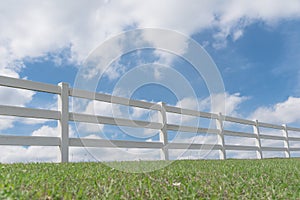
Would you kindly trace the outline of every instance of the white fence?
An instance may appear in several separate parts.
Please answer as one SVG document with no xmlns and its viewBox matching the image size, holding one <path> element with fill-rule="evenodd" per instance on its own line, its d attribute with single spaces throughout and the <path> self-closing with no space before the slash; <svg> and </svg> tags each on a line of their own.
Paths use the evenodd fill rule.
<svg viewBox="0 0 300 200">
<path fill-rule="evenodd" d="M 290 152 L 300 152 L 300 147 L 290 147 L 290 142 L 300 142 L 300 129 L 283 125 L 278 125 L 249 120 L 209 113 L 169 106 L 163 103 L 152 103 L 86 91 L 70 88 L 67 83 L 60 83 L 59 86 L 0 76 L 0 86 L 16 88 L 49 93 L 58 95 L 58 111 L 49 110 L 0 105 L 0 115 L 21 117 L 58 120 L 58 126 L 60 133 L 60 137 L 24 136 L 0 135 L 0 145 L 33 146 L 59 146 L 61 154 L 61 162 L 69 162 L 69 147 L 89 147 L 132 148 L 140 148 L 161 149 L 162 159 L 169 160 L 169 149 L 214 150 L 218 150 L 220 159 L 226 159 L 226 151 L 230 150 L 245 151 L 256 151 L 258 160 L 264 157 L 262 151 L 280 151 L 285 152 L 285 157 L 291 157 Z M 91 139 L 83 138 L 69 138 L 69 121 L 107 124 L 120 126 L 137 127 L 155 129 L 160 131 L 159 138 L 159 142 L 123 141 L 119 140 Z M 69 97 L 81 98 L 135 107 L 152 110 L 160 111 L 163 119 L 160 123 L 109 117 L 69 112 Z M 177 143 L 168 141 L 168 131 L 174 131 L 198 133 L 207 133 L 217 135 L 217 144 L 203 144 Z M 173 113 L 190 116 L 212 119 L 216 120 L 217 124 L 216 129 L 187 126 L 182 126 L 168 123 L 166 113 Z M 256 139 L 255 145 L 251 146 L 225 144 L 224 136 L 230 136 L 250 138 Z M 253 126 L 253 133 L 225 130 L 223 126 L 224 122 L 229 122 Z M 279 140 L 284 142 L 284 147 L 272 147 L 262 146 L 261 139 Z M 260 133 L 260 128 L 268 128 L 281 130 L 283 135 L 268 135 Z M 299 137 L 292 137 L 288 135 L 289 131 L 298 132 Z"/>
</svg>

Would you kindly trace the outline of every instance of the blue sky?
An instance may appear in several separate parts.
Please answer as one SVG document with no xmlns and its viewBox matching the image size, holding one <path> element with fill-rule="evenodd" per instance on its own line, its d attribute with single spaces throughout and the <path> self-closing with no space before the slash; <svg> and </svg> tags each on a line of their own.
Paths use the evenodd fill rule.
<svg viewBox="0 0 300 200">
<path fill-rule="evenodd" d="M 299 59 L 300 49 L 300 0 L 284 1 L 215 1 L 166 1 L 162 2 L 154 1 L 139 2 L 135 1 L 122 2 L 112 1 L 92 1 L 88 3 L 81 1 L 75 4 L 71 1 L 40 3 L 34 1 L 13 3 L 9 2 L 1 2 L 0 37 L 0 75 L 53 84 L 66 81 L 72 87 L 76 87 L 76 79 L 90 54 L 105 41 L 118 34 L 138 28 L 155 28 L 175 31 L 198 42 L 210 56 L 218 68 L 224 84 L 226 101 L 226 114 L 239 117 L 279 124 L 285 123 L 292 126 L 300 127 L 300 63 Z M 97 91 L 137 99 L 157 102 L 162 101 L 172 105 L 210 111 L 210 95 L 207 84 L 190 63 L 184 60 L 185 41 L 174 41 L 170 46 L 175 45 L 183 52 L 181 56 L 157 49 L 148 49 L 138 50 L 122 55 L 122 48 L 116 45 L 113 50 L 107 48 L 107 54 L 119 50 L 120 58 L 113 61 L 105 72 L 103 66 L 93 68 L 96 72 L 105 74 L 97 83 Z M 52 109 L 56 109 L 56 97 L 52 95 L 2 88 L 0 90 L 0 104 Z M 55 135 L 56 122 L 52 121 L 33 122 L 28 120 L 3 117 L 0 124 L 0 134 L 29 135 Z M 19 154 L 25 152 L 29 160 L 41 160 L 52 161 L 57 159 L 57 149 L 50 155 L 47 149 L 42 149 L 39 158 L 32 154 L 35 150 L 9 147 L 2 147 L 0 162 L 22 161 L 27 160 Z M 88 132 L 86 124 L 72 124 L 71 134 L 76 135 L 106 137 L 116 139 L 133 139 L 132 135 L 123 134 L 116 127 L 108 126 L 90 127 Z M 167 77 L 170 69 L 174 69 L 189 82 L 195 96 L 180 96 L 170 88 L 160 85 L 160 78 Z M 146 64 L 144 77 L 136 77 L 132 82 L 152 77 L 157 83 L 142 85 L 134 92 L 125 87 L 118 88 L 118 83 L 135 68 Z M 138 119 L 155 118 L 155 113 L 131 109 L 131 114 Z M 99 104 L 95 112 L 111 115 L 111 108 L 107 105 Z M 76 105 L 73 109 L 91 113 L 89 102 L 82 102 L 81 107 Z M 157 134 L 142 132 L 146 138 L 156 140 Z M 116 108 L 117 115 L 123 116 L 121 107 Z M 185 90 L 183 86 L 174 84 L 180 90 Z M 86 155 L 78 150 L 74 150 L 79 155 Z M 137 41 L 141 38 L 132 38 L 128 41 Z M 153 44 L 158 41 L 150 41 L 145 41 Z M 79 156 L 73 160 L 84 159 Z M 159 67 L 158 65 L 168 66 L 168 68 Z"/>
<path fill-rule="evenodd" d="M 260 106 L 267 106 L 285 101 L 290 96 L 299 97 L 299 61 L 297 57 L 297 53 L 300 47 L 298 33 L 299 35 L 299 21 L 287 21 L 280 22 L 272 28 L 260 22 L 251 25 L 244 30 L 244 34 L 241 38 L 234 42 L 229 40 L 228 45 L 222 50 L 206 49 L 214 59 L 220 69 L 227 91 L 240 93 L 251 98 L 244 102 L 242 108 L 246 109 L 246 112 L 250 112 Z"/>
</svg>

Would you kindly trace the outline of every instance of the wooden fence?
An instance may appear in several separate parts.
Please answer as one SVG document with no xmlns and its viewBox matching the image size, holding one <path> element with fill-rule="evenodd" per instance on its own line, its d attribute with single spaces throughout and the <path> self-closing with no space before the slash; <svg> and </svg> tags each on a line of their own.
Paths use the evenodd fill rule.
<svg viewBox="0 0 300 200">
<path fill-rule="evenodd" d="M 300 128 L 291 127 L 284 125 L 279 125 L 243 119 L 211 113 L 179 108 L 167 105 L 164 103 L 153 103 L 135 100 L 103 94 L 70 88 L 67 83 L 62 83 L 54 85 L 0 76 L 0 86 L 50 93 L 58 95 L 58 110 L 50 110 L 0 105 L 0 115 L 7 116 L 14 116 L 28 118 L 49 119 L 58 121 L 58 129 L 60 132 L 60 137 L 33 136 L 22 136 L 0 135 L 0 145 L 33 146 L 59 146 L 61 154 L 61 162 L 69 162 L 69 147 L 97 147 L 101 148 L 105 147 L 116 148 L 138 148 L 161 149 L 162 159 L 169 160 L 169 149 L 214 150 L 218 150 L 220 159 L 226 159 L 226 151 L 230 150 L 245 151 L 256 151 L 258 160 L 263 158 L 263 151 L 280 151 L 285 152 L 285 157 L 291 157 L 290 153 L 300 151 L 300 147 L 290 147 L 290 142 L 299 142 L 300 144 Z M 157 142 L 115 140 L 76 138 L 69 137 L 69 123 L 71 121 L 122 126 L 146 128 L 155 129 L 159 130 L 159 136 L 160 140 Z M 69 97 L 73 97 L 99 101 L 140 108 L 159 111 L 162 116 L 161 122 L 151 122 L 121 118 L 117 118 L 69 112 Z M 217 139 L 216 144 L 175 143 L 168 140 L 168 131 L 175 131 L 197 133 L 207 133 L 217 135 Z M 169 124 L 167 120 L 167 113 L 172 113 L 216 120 L 217 124 L 216 129 Z M 231 136 L 249 138 L 254 138 L 256 142 L 254 146 L 236 145 L 231 145 L 225 144 L 224 136 Z M 227 130 L 223 127 L 224 122 L 228 122 L 253 126 L 254 131 L 250 133 L 239 131 L 231 131 Z M 262 146 L 261 139 L 279 140 L 284 142 L 284 147 L 274 147 Z M 268 128 L 281 130 L 283 135 L 269 135 L 260 133 L 260 128 Z M 292 137 L 288 135 L 289 131 L 298 132 L 299 137 Z"/>
</svg>

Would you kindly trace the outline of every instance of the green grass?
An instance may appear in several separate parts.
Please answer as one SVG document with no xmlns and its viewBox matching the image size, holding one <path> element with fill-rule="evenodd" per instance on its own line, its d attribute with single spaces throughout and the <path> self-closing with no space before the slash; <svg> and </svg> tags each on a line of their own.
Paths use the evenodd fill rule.
<svg viewBox="0 0 300 200">
<path fill-rule="evenodd" d="M 100 163 L 80 163 L 58 164 L 41 163 L 27 164 L 0 164 L 0 199 L 208 199 L 300 199 L 300 159 L 266 159 L 264 160 L 230 160 L 222 161 L 218 160 L 176 161 L 162 169 L 147 173 L 128 173 L 117 170 Z M 118 167 L 142 170 L 152 165 L 156 165 L 167 164 L 161 160 L 154 162 L 124 162 L 110 163 Z"/>
</svg>

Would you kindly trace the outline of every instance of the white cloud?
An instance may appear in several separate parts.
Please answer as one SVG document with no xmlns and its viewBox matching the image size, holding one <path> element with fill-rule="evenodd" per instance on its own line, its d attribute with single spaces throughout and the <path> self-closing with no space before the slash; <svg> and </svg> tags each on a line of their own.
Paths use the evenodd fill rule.
<svg viewBox="0 0 300 200">
<path fill-rule="evenodd" d="M 231 151 L 231 150 L 226 152 L 226 156 L 227 158 L 242 159 L 257 159 L 257 153 L 254 151 Z M 278 153 L 277 155 L 273 155 L 272 157 L 276 157 L 277 156 L 278 158 Z"/>
<path fill-rule="evenodd" d="M 14 124 L 15 119 L 14 117 L 6 116 L 0 116 L 0 130 L 4 130 L 10 128 L 14 127 L 13 126 L 13 122 Z"/>
<path fill-rule="evenodd" d="M 33 99 L 36 93 L 36 92 L 28 90 L 18 89 L 1 86 L 0 87 L 0 105 L 5 105 L 22 107 L 26 107 Z M 51 120 L 43 119 L 23 118 L 19 117 L 8 117 L 0 116 L 1 119 L 0 124 L 0 130 L 4 130 L 8 128 L 12 128 L 15 121 L 16 122 L 17 121 L 22 123 L 31 125 L 32 124 L 43 124 L 48 121 L 52 121 Z M 57 97 L 55 94 L 54 102 L 52 102 L 48 104 L 43 104 L 36 108 L 40 109 L 53 110 L 57 110 Z M 20 78 L 19 77 L 16 71 L 15 73 L 17 74 L 10 74 L 16 78 Z M 0 67 L 0 75 L 1 73 L 1 65 Z"/>
<path fill-rule="evenodd" d="M 42 136 L 55 137 L 59 137 L 59 132 L 57 128 L 57 127 L 42 126 L 42 127 L 37 130 L 33 131 L 32 136 Z"/>
<path fill-rule="evenodd" d="M 215 113 L 224 111 L 223 112 L 223 114 L 231 116 L 238 116 L 238 112 L 237 111 L 239 107 L 239 105 L 248 99 L 248 97 L 243 96 L 242 97 L 240 93 L 236 93 L 232 94 L 225 93 L 225 111 L 224 110 L 222 107 L 222 103 L 224 96 L 224 95 L 218 94 L 214 96 L 212 96 L 212 99 L 216 98 L 216 102 L 221 102 L 216 104 L 217 105 L 214 111 L 213 109 L 212 112 L 216 112 Z"/>
<path fill-rule="evenodd" d="M 237 116 L 237 110 L 239 109 L 239 105 L 248 99 L 248 97 L 243 96 L 239 93 L 230 94 L 226 92 L 227 93 L 217 94 L 210 94 L 212 95 L 203 99 L 197 99 L 188 97 L 181 100 L 176 104 L 177 107 L 188 108 L 188 109 L 197 110 L 216 113 L 222 112 L 222 114 L 230 116 Z M 213 100 L 214 104 L 211 104 Z"/>
<path fill-rule="evenodd" d="M 60 158 L 60 152 L 59 147 L 37 146 L 31 146 L 27 147 L 19 146 L 1 146 L 0 157 L 0 163 L 24 162 L 59 162 Z M 56 137 L 59 137 L 59 131 L 57 127 L 53 127 L 45 126 L 45 125 L 32 132 L 32 136 Z M 74 132 L 71 126 L 70 125 L 69 132 L 70 137 L 76 137 Z"/>
<path fill-rule="evenodd" d="M 152 122 L 160 122 L 160 115 L 158 111 L 153 111 L 136 107 L 131 107 L 97 101 L 89 101 L 88 103 L 78 110 L 83 112 L 82 113 L 94 115 L 104 116 L 117 118 L 121 118 L 135 120 L 147 121 Z M 79 132 L 83 134 L 100 133 L 104 131 L 105 125 L 101 124 L 96 124 L 76 122 L 77 126 Z M 157 130 L 148 129 L 144 129 L 125 127 L 119 127 L 123 132 L 133 136 L 140 137 L 149 137 L 157 133 Z"/>
<path fill-rule="evenodd" d="M 83 113 L 85 114 L 89 114 L 102 116 L 115 117 L 119 117 L 122 115 L 119 109 L 119 106 L 114 104 L 104 102 L 96 101 L 89 101 L 83 110 L 84 110 Z M 96 124 L 86 123 L 76 122 L 78 130 L 81 133 L 93 133 L 100 132 L 103 130 L 104 126 L 103 124 Z M 78 109 L 81 110 L 82 110 L 82 108 Z"/>
<path fill-rule="evenodd" d="M 241 0 L 243 1 L 236 0 L 226 1 L 217 7 L 220 8 L 220 12 L 217 12 L 218 18 L 219 20 L 216 21 L 217 26 L 221 32 L 216 33 L 216 37 L 217 41 L 214 45 L 226 45 L 226 41 L 228 36 L 232 35 L 234 40 L 238 39 L 241 35 L 244 28 L 254 22 L 259 20 L 271 26 L 284 19 L 291 19 L 300 17 L 300 3 L 298 0 L 284 1 L 277 0 L 275 1 L 270 0 L 258 1 L 260 0 L 251 1 Z"/>
<path fill-rule="evenodd" d="M 180 100 L 176 103 L 175 107 L 183 108 L 200 111 L 211 112 L 211 98 L 215 98 L 216 105 L 221 105 L 222 101 L 225 105 L 226 115 L 231 116 L 239 116 L 238 113 L 239 105 L 248 99 L 248 97 L 241 96 L 239 93 L 230 94 L 225 92 L 225 95 L 221 94 L 213 95 L 213 97 L 209 97 L 202 99 L 198 99 L 191 97 L 187 97 Z M 172 113 L 167 112 L 167 123 L 188 126 L 199 126 L 199 123 L 203 123 L 202 125 L 209 122 L 203 121 L 197 117 L 187 115 L 183 115 Z M 129 115 L 121 111 L 120 116 L 127 118 L 131 118 L 150 121 L 155 122 L 161 122 L 161 116 L 160 112 L 150 112 L 145 109 L 136 108 L 132 108 L 133 112 L 129 112 Z M 224 111 L 224 107 L 220 106 L 216 106 L 214 111 L 217 113 Z M 158 131 L 152 130 L 145 130 L 150 133 L 157 132 Z M 224 112 L 221 114 L 225 114 Z"/>
<path fill-rule="evenodd" d="M 215 128 L 214 120 L 203 121 L 203 119 L 196 117 L 186 115 L 182 115 L 171 113 L 167 113 L 167 123 L 171 124 L 175 124 L 184 126 L 205 127 Z M 221 102 L 220 104 L 225 101 L 226 115 L 231 116 L 238 116 L 237 112 L 241 103 L 248 99 L 248 97 L 241 96 L 239 93 L 231 94 L 225 93 L 225 95 L 214 95 L 215 101 L 216 103 Z M 193 110 L 206 111 L 211 112 L 211 96 L 203 99 L 197 99 L 190 97 L 186 97 L 176 103 L 175 107 L 185 108 Z M 195 134 L 190 135 L 186 133 L 178 133 L 174 141 L 181 142 L 187 142 L 189 143 L 193 141 L 196 143 L 200 141 L 204 141 L 203 136 L 194 136 Z M 156 121 L 161 121 L 161 117 L 159 113 L 155 113 L 150 117 Z M 216 138 L 214 137 L 206 137 L 209 139 L 207 141 L 215 142 Z M 220 111 L 225 110 L 221 106 L 215 108 L 215 111 Z"/>
<path fill-rule="evenodd" d="M 270 106 L 266 107 L 261 107 L 257 109 L 251 114 L 249 118 L 254 119 L 256 119 L 260 121 L 278 124 L 289 123 L 300 123 L 300 98 L 294 97 L 289 97 L 286 101 L 280 102 Z"/>
<path fill-rule="evenodd" d="M 32 136 L 39 136 L 56 137 L 60 137 L 60 133 L 57 127 L 52 127 L 45 125 L 43 126 L 42 126 L 38 129 L 32 132 Z M 75 132 L 72 127 L 72 126 L 69 126 L 69 137 L 77 137 L 75 136 Z"/>
<path fill-rule="evenodd" d="M 14 61 L 43 56 L 50 52 L 54 52 L 65 47 L 71 47 L 71 60 L 78 62 L 82 61 L 88 54 L 94 48 L 110 36 L 130 27 L 141 27 L 164 28 L 174 30 L 189 35 L 208 28 L 217 28 L 216 37 L 219 42 L 226 39 L 227 36 L 233 34 L 233 38 L 236 39 L 240 37 L 244 27 L 256 20 L 260 20 L 270 24 L 278 21 L 282 19 L 298 18 L 300 14 L 300 2 L 296 0 L 284 1 L 279 0 L 275 1 L 268 0 L 262 1 L 257 0 L 253 1 L 245 1 L 233 0 L 229 1 L 209 0 L 199 1 L 195 0 L 187 1 L 168 1 L 127 1 L 123 2 L 115 1 L 77 1 L 74 5 L 73 1 L 56 1 L 35 3 L 35 1 L 1 1 L 2 12 L 0 20 L 0 27 L 2 27 L 0 35 L 0 55 L 1 61 L 4 61 L 7 67 L 9 62 L 18 65 Z M 5 67 L 5 74 L 16 76 L 15 71 Z M 184 44 L 182 43 L 173 43 L 171 45 Z"/>
<path fill-rule="evenodd" d="M 32 91 L 18 89 L 3 87 L 0 86 L 0 105 L 4 105 L 17 106 L 23 107 L 32 100 L 33 96 L 36 93 Z M 16 119 L 15 117 L 8 117 L 0 116 L 1 120 L 0 121 L 0 130 L 3 130 L 8 128 L 12 128 L 14 123 Z M 0 70 L 1 72 L 1 68 Z"/>
<path fill-rule="evenodd" d="M 90 101 L 86 107 L 84 113 L 88 114 L 92 114 L 104 116 L 111 116 L 109 117 L 116 116 L 114 117 L 122 116 L 122 114 L 120 110 L 120 106 L 116 104 L 107 103 L 107 102 L 94 101 Z"/>
<path fill-rule="evenodd" d="M 28 147 L 16 146 L 3 146 L 1 147 L 0 158 L 0 162 L 6 163 L 15 162 L 38 162 L 36 161 L 45 162 L 58 162 L 59 160 L 59 148 L 57 147 L 32 146 Z M 32 133 L 32 136 L 39 136 L 58 137 L 59 133 L 56 127 L 42 126 L 42 127 L 36 130 Z"/>
<path fill-rule="evenodd" d="M 200 109 L 201 111 L 201 105 L 202 101 L 199 102 L 199 100 L 194 98 L 189 97 L 185 97 L 187 98 L 181 99 L 181 100 L 177 102 L 175 106 L 177 107 L 189 109 L 195 110 L 199 110 Z"/>
<path fill-rule="evenodd" d="M 113 149 L 109 148 L 86 148 L 70 147 L 70 160 L 74 162 L 79 161 L 102 161 L 141 160 L 141 159 L 148 160 L 159 159 L 159 150 L 139 149 L 121 149 L 117 148 Z M 15 146 L 2 146 L 0 153 L 0 163 L 25 162 L 60 162 L 60 151 L 58 147 L 34 146 L 27 147 Z M 32 134 L 32 136 L 38 136 L 59 137 L 59 132 L 57 127 L 42 126 L 42 127 L 36 130 Z M 83 138 L 96 139 L 103 139 L 97 135 L 92 134 Z M 69 133 L 70 131 L 70 137 L 76 137 L 75 133 L 70 126 Z"/>
<path fill-rule="evenodd" d="M 11 88 L 3 87 L 0 86 L 0 104 L 3 105 L 22 106 L 23 106 L 31 101 L 35 92 L 31 91 L 24 90 Z"/>
<path fill-rule="evenodd" d="M 259 0 L 253 1 L 249 1 L 243 0 L 245 1 L 230 1 L 223 9 L 223 14 L 221 22 L 228 23 L 236 20 L 244 16 L 250 19 L 260 19 L 266 21 L 270 23 L 274 21 L 282 18 L 286 18 L 299 17 L 300 2 L 296 0 L 293 0 L 285 2 L 278 0 L 273 1 L 271 0 L 257 1 Z"/>
<path fill-rule="evenodd" d="M 233 33 L 233 40 L 235 41 L 239 39 L 241 36 L 242 38 L 243 32 L 242 30 L 237 30 L 237 31 Z"/>
<path fill-rule="evenodd" d="M 160 150 L 158 149 L 136 149 L 132 148 L 128 149 L 124 148 L 71 148 L 70 151 L 70 157 L 73 162 L 92 161 L 112 161 L 145 160 L 156 160 L 160 159 Z"/>
<path fill-rule="evenodd" d="M 197 126 L 198 124 L 198 118 L 196 117 L 185 115 L 181 115 L 173 113 L 167 113 L 167 122 L 170 124 L 186 125 L 193 126 Z M 195 110 L 201 110 L 201 105 L 202 101 L 191 97 L 187 97 L 183 99 L 178 101 L 175 106 L 181 108 L 183 108 Z"/>
<path fill-rule="evenodd" d="M 256 144 L 256 139 L 254 138 L 248 138 L 246 139 L 242 137 L 230 136 L 225 136 L 225 144 L 228 145 L 246 146 L 255 146 Z"/>
<path fill-rule="evenodd" d="M 3 146 L 1 147 L 0 156 L 0 162 L 3 163 L 24 162 L 59 162 L 59 148 L 57 147 L 49 147 L 31 146 L 27 148 L 26 147 L 18 146 Z"/>
</svg>

